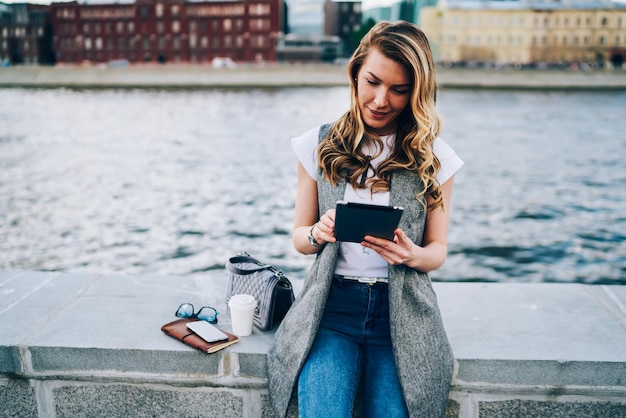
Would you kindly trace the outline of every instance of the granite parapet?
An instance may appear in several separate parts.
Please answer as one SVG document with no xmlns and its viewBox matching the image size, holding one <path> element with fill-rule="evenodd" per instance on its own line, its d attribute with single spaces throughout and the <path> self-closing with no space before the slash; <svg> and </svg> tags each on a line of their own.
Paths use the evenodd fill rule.
<svg viewBox="0 0 626 418">
<path fill-rule="evenodd" d="M 229 416 L 272 417 L 267 402 L 266 357 L 274 332 L 255 331 L 231 347 L 211 355 L 201 353 L 160 332 L 161 325 L 175 319 L 174 312 L 181 302 L 213 306 L 220 311 L 218 326 L 230 331 L 230 320 L 225 302 L 226 270 L 214 270 L 200 276 L 172 276 L 12 271 L 0 271 L 0 417 L 13 416 L 13 411 L 26 411 L 19 416 L 77 416 L 92 416 L 85 409 L 111 416 L 174 415 L 199 416 L 210 407 Z M 502 411 L 528 411 L 520 416 L 626 416 L 626 287 L 574 284 L 483 283 L 433 283 L 456 360 L 448 411 L 450 417 L 509 416 Z M 297 294 L 302 286 L 302 278 L 291 278 Z"/>
<path fill-rule="evenodd" d="M 0 87 L 53 88 L 141 88 L 174 89 L 251 88 L 328 87 L 348 86 L 348 74 L 344 65 L 319 64 L 285 64 L 243 65 L 231 69 L 215 68 L 204 65 L 171 65 L 133 65 L 126 67 L 109 67 L 105 65 L 85 66 L 19 66 L 0 69 Z M 442 89 L 504 89 L 527 90 L 600 90 L 605 91 L 626 90 L 626 70 L 622 69 L 584 71 L 580 70 L 524 70 L 485 68 L 451 68 L 439 67 L 436 71 L 438 83 Z"/>
</svg>

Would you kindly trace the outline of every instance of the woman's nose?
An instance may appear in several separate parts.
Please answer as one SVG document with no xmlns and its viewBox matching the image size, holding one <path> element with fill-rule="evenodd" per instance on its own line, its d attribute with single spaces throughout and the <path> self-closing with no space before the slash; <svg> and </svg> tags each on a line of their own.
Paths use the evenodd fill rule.
<svg viewBox="0 0 626 418">
<path fill-rule="evenodd" d="M 375 103 L 377 107 L 383 107 L 387 105 L 388 99 L 388 93 L 387 89 L 382 88 L 378 88 L 376 92 L 374 99 L 374 103 Z"/>
</svg>

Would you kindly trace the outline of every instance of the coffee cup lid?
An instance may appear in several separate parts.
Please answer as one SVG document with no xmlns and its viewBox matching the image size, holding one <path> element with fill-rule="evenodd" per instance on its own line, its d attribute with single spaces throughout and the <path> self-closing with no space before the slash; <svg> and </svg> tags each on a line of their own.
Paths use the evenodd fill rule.
<svg viewBox="0 0 626 418">
<path fill-rule="evenodd" d="M 256 300 L 253 296 L 245 294 L 238 294 L 232 296 L 229 301 L 229 306 L 232 307 L 234 306 L 238 308 L 256 308 L 257 304 Z"/>
</svg>

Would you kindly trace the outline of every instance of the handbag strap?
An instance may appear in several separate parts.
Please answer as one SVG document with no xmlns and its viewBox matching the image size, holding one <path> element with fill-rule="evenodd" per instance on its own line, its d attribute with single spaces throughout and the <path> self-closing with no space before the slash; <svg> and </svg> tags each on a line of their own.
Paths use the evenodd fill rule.
<svg viewBox="0 0 626 418">
<path fill-rule="evenodd" d="M 274 272 L 277 276 L 282 277 L 284 274 L 273 266 L 268 264 L 264 264 L 252 257 L 247 255 L 239 255 L 229 259 L 229 262 L 226 264 L 226 268 L 230 271 L 234 273 L 242 275 L 246 275 L 254 273 L 258 271 L 267 270 Z M 235 264 L 239 264 L 242 263 L 254 264 L 257 266 L 249 269 L 243 269 L 236 266 Z"/>
</svg>

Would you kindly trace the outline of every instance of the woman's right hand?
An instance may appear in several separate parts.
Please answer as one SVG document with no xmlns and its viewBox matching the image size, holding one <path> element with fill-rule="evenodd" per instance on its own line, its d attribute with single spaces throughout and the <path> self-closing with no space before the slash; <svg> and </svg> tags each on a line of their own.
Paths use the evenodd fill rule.
<svg viewBox="0 0 626 418">
<path fill-rule="evenodd" d="M 335 242 L 336 240 L 334 233 L 335 217 L 335 209 L 330 209 L 324 214 L 323 214 L 313 228 L 312 234 L 316 242 L 321 245 L 325 243 L 331 242 Z"/>
</svg>

